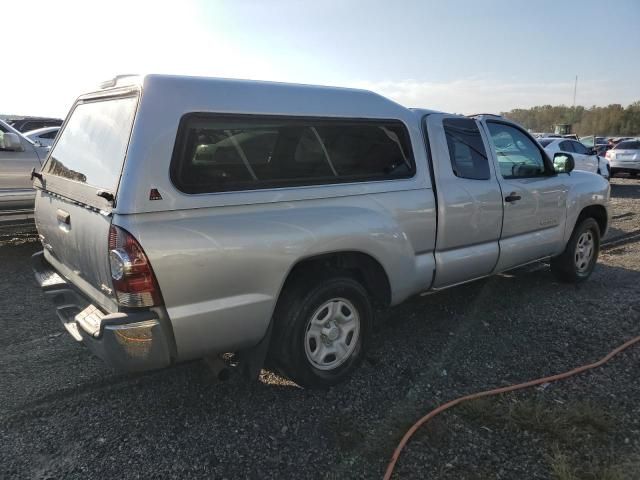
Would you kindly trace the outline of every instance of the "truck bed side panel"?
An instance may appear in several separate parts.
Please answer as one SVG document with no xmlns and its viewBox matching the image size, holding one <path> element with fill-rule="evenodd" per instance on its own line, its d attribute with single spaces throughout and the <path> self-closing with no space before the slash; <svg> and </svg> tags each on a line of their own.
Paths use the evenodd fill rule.
<svg viewBox="0 0 640 480">
<path fill-rule="evenodd" d="M 268 204 L 257 209 L 251 205 L 115 216 L 114 222 L 130 231 L 138 238 L 149 257 L 159 282 L 174 331 L 179 359 L 197 358 L 209 354 L 235 350 L 257 343 L 265 334 L 282 285 L 296 262 L 320 254 L 344 251 L 357 251 L 369 255 L 378 261 L 387 273 L 392 289 L 392 304 L 430 286 L 434 269 L 433 252 L 435 233 L 435 202 L 430 188 Z"/>
</svg>

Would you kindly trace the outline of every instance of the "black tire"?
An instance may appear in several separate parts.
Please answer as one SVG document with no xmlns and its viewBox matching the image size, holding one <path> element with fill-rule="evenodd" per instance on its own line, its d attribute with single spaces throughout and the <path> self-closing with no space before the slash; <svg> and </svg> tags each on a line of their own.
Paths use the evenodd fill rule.
<svg viewBox="0 0 640 480">
<path fill-rule="evenodd" d="M 587 218 L 577 224 L 563 253 L 560 255 L 551 259 L 551 269 L 558 279 L 564 282 L 571 283 L 579 283 L 586 280 L 591 274 L 596 264 L 598 258 L 600 246 L 600 230 L 597 222 L 592 218 Z M 577 264 L 582 259 L 576 256 L 580 255 L 578 244 L 583 234 L 590 234 L 593 240 L 592 255 L 582 269 Z"/>
<path fill-rule="evenodd" d="M 371 333 L 374 313 L 367 291 L 359 282 L 348 276 L 339 276 L 314 283 L 304 282 L 291 282 L 281 296 L 273 318 L 274 328 L 270 351 L 271 361 L 277 366 L 278 370 L 301 386 L 308 388 L 326 388 L 345 380 L 361 362 L 368 345 Z M 328 370 L 317 369 L 307 355 L 306 350 L 308 346 L 307 332 L 312 318 L 324 304 L 334 299 L 345 299 L 355 308 L 359 321 L 359 331 L 353 347 L 349 344 L 350 353 L 340 365 Z"/>
</svg>

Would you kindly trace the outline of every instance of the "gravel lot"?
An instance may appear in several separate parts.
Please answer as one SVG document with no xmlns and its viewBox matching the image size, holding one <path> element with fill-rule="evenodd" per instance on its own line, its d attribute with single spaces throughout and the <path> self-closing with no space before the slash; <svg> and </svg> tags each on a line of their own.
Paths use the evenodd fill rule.
<svg viewBox="0 0 640 480">
<path fill-rule="evenodd" d="M 250 383 L 235 377 L 223 384 L 213 384 L 208 368 L 200 361 L 141 375 L 124 375 L 111 372 L 63 330 L 51 306 L 32 281 L 28 257 L 39 248 L 34 235 L 0 234 L 0 478 L 381 478 L 393 448 L 408 426 L 433 407 L 464 394 L 560 372 L 596 360 L 626 340 L 640 334 L 640 238 L 606 248 L 590 281 L 576 287 L 557 283 L 544 263 L 437 294 L 416 298 L 383 314 L 368 358 L 351 381 L 325 392 L 302 390 L 266 371 L 260 382 Z M 518 478 L 596 479 L 640 478 L 640 349 L 638 345 L 598 370 L 548 387 L 452 410 L 427 425 L 407 447 L 398 464 L 396 477 L 445 479 Z M 614 179 L 612 185 L 614 216 L 610 239 L 640 232 L 640 180 Z"/>
</svg>

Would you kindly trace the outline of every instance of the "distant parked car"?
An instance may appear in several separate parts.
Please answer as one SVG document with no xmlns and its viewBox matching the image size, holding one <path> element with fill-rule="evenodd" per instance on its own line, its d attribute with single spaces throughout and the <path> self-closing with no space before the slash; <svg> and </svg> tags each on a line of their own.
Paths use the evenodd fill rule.
<svg viewBox="0 0 640 480">
<path fill-rule="evenodd" d="M 35 196 L 30 173 L 35 168 L 38 172 L 49 151 L 49 147 L 42 147 L 26 137 L 5 122 L 0 119 L 0 212 L 3 222 L 25 214 L 32 214 Z"/>
<path fill-rule="evenodd" d="M 634 139 L 630 140 L 626 140 L 619 143 L 612 149 L 607 151 L 606 156 L 611 165 L 611 177 L 620 173 L 627 173 L 631 176 L 635 177 L 640 171 L 640 139 Z"/>
<path fill-rule="evenodd" d="M 594 147 L 596 151 L 597 155 L 602 156 L 600 157 L 605 157 L 606 153 L 607 152 L 609 148 L 608 145 L 604 144 L 599 144 Z"/>
<path fill-rule="evenodd" d="M 63 124 L 63 120 L 54 118 L 36 117 L 31 117 L 27 118 L 9 120 L 8 122 L 11 126 L 17 130 L 22 133 L 42 128 L 55 126 L 59 127 Z"/>
<path fill-rule="evenodd" d="M 34 130 L 25 133 L 25 136 L 30 139 L 34 142 L 39 144 L 43 146 L 52 146 L 60 127 L 56 126 L 57 127 L 47 127 Z"/>
<path fill-rule="evenodd" d="M 539 142 L 552 158 L 556 152 L 568 153 L 572 155 L 575 161 L 575 169 L 599 174 L 606 178 L 610 177 L 610 169 L 608 159 L 598 156 L 595 148 L 588 148 L 579 141 L 567 138 L 545 138 L 538 140 Z"/>
</svg>

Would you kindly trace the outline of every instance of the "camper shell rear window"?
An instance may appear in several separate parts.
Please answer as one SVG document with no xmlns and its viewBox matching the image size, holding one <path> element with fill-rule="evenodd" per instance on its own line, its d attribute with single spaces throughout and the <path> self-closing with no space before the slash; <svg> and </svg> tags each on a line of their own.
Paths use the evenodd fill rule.
<svg viewBox="0 0 640 480">
<path fill-rule="evenodd" d="M 56 143 L 43 170 L 45 173 L 110 191 L 114 193 L 117 188 L 127 150 L 138 101 L 137 95 L 104 99 L 83 101 L 75 106 Z"/>
<path fill-rule="evenodd" d="M 178 189 L 186 193 L 204 193 L 352 182 L 390 180 L 412 177 L 416 170 L 408 132 L 405 125 L 397 120 L 378 120 L 281 117 L 246 115 L 227 115 L 192 113 L 184 116 L 181 120 L 171 165 L 171 179 Z"/>
</svg>

